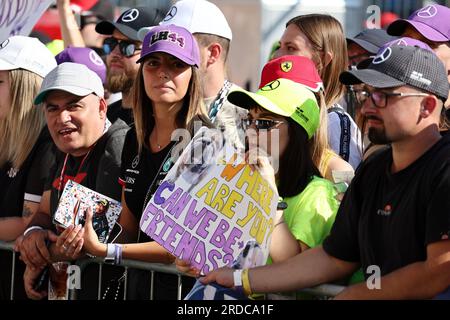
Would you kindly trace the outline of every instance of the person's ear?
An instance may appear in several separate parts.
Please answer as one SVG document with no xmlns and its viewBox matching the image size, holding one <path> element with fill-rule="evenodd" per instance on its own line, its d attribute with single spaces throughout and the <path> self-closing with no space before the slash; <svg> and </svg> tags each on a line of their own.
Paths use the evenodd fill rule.
<svg viewBox="0 0 450 320">
<path fill-rule="evenodd" d="M 208 46 L 208 53 L 206 58 L 206 62 L 207 66 L 208 66 L 215 63 L 216 62 L 220 59 L 221 55 L 223 49 L 220 44 L 216 43 L 213 43 Z"/>
<path fill-rule="evenodd" d="M 434 111 L 438 105 L 437 97 L 430 95 L 425 97 L 424 98 L 421 103 L 420 110 L 420 115 L 422 118 L 426 118 L 430 116 Z"/>
<path fill-rule="evenodd" d="M 323 59 L 323 68 L 327 68 L 325 67 L 333 60 L 334 56 L 332 52 L 329 51 L 325 53 Z"/>
<path fill-rule="evenodd" d="M 104 98 L 100 98 L 99 101 L 99 114 L 101 119 L 105 119 L 106 118 L 107 108 L 107 104 L 105 99 Z"/>
</svg>

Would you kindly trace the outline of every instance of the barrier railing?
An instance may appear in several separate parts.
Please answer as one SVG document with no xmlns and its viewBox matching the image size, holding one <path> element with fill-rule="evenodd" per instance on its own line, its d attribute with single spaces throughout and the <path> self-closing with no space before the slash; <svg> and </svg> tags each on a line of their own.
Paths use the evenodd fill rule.
<svg viewBox="0 0 450 320">
<path fill-rule="evenodd" d="M 12 265 L 11 272 L 11 276 L 10 287 L 11 285 L 10 292 L 10 300 L 13 300 L 14 296 L 15 275 L 15 266 L 16 254 L 14 250 L 13 251 L 14 245 L 14 243 L 0 241 L 0 250 L 9 251 L 10 251 L 12 255 L 11 259 L 12 259 L 11 265 Z M 0 272 L 4 272 L 1 269 Z"/>
<path fill-rule="evenodd" d="M 178 276 L 177 299 L 182 300 L 182 283 L 181 278 L 184 274 L 178 271 L 174 265 L 170 265 L 155 263 L 150 263 L 141 261 L 124 259 L 122 263 L 115 266 L 125 268 L 124 291 L 123 301 L 127 299 L 127 295 L 128 269 L 137 269 L 149 271 L 150 280 L 150 300 L 152 300 L 154 295 L 154 285 L 153 283 L 155 272 L 171 274 Z M 330 284 L 324 284 L 318 286 L 297 291 L 297 293 L 305 293 L 319 297 L 333 297 L 337 295 L 347 287 Z M 81 272 L 89 265 L 95 263 L 99 265 L 99 270 L 98 293 L 97 298 L 101 299 L 102 268 L 104 263 L 103 259 L 97 258 L 89 258 L 77 261 L 76 265 L 80 267 Z M 14 296 L 15 255 L 17 254 L 13 250 L 14 245 L 11 243 L 0 241 L 0 250 L 12 251 L 12 259 L 11 284 L 10 299 L 13 300 Z M 76 300 L 76 290 L 70 290 L 69 297 L 72 300 Z"/>
</svg>

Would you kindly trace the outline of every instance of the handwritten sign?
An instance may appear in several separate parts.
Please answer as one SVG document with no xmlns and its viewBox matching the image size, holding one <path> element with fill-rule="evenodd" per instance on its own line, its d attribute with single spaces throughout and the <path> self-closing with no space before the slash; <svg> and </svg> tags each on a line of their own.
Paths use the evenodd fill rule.
<svg viewBox="0 0 450 320">
<path fill-rule="evenodd" d="M 222 266 L 248 267 L 265 264 L 268 254 L 268 250 L 278 198 L 278 194 L 260 174 L 242 160 L 229 144 L 209 133 L 210 129 L 202 128 L 187 147 L 152 197 L 143 213 L 140 223 L 141 230 L 178 258 L 189 261 L 195 267 L 205 273 Z"/>
<path fill-rule="evenodd" d="M 34 26 L 42 15 L 52 2 L 52 0 L 0 0 L 0 43 L 12 36 L 17 35 L 21 35 L 28 36 Z"/>
</svg>

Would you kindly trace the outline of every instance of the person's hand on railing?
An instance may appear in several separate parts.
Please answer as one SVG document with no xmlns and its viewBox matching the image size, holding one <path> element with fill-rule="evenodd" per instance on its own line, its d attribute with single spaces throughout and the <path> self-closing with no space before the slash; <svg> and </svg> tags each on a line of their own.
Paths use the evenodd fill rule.
<svg viewBox="0 0 450 320">
<path fill-rule="evenodd" d="M 26 265 L 35 270 L 39 270 L 46 266 L 47 264 L 52 262 L 49 250 L 46 243 L 46 238 L 51 242 L 56 242 L 58 238 L 56 234 L 49 230 L 34 230 L 33 232 L 29 233 L 21 239 L 20 238 L 20 243 L 16 242 L 16 246 L 19 251 L 20 249 L 20 258 Z"/>
<path fill-rule="evenodd" d="M 47 296 L 48 292 L 46 290 L 36 291 L 37 289 L 35 290 L 36 283 L 38 280 L 40 276 L 43 269 L 33 269 L 28 266 L 27 266 L 25 270 L 23 278 L 25 291 L 28 298 L 35 300 L 40 300 Z"/>
<path fill-rule="evenodd" d="M 55 249 L 58 256 L 59 261 L 75 260 L 81 257 L 81 252 L 84 242 L 84 228 L 80 225 L 76 226 L 70 226 L 59 235 L 55 244 Z"/>
<path fill-rule="evenodd" d="M 176 260 L 175 258 L 175 264 L 178 270 L 190 276 L 197 277 L 200 275 L 200 271 L 197 269 L 191 266 L 190 262 L 183 260 L 181 260 L 177 258 Z"/>
<path fill-rule="evenodd" d="M 204 284 L 208 284 L 214 282 L 222 286 L 231 288 L 234 287 L 234 282 L 233 273 L 235 270 L 231 268 L 227 267 L 223 267 L 215 270 L 209 273 L 205 276 L 199 278 L 200 282 Z"/>
</svg>

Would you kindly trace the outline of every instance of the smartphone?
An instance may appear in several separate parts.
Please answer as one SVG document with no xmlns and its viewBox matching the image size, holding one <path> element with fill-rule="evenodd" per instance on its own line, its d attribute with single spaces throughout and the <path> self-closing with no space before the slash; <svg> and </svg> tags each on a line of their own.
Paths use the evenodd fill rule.
<svg viewBox="0 0 450 320">
<path fill-rule="evenodd" d="M 35 291 L 39 292 L 48 290 L 49 272 L 49 267 L 45 267 L 38 278 L 38 280 L 35 284 L 33 288 Z"/>
</svg>

